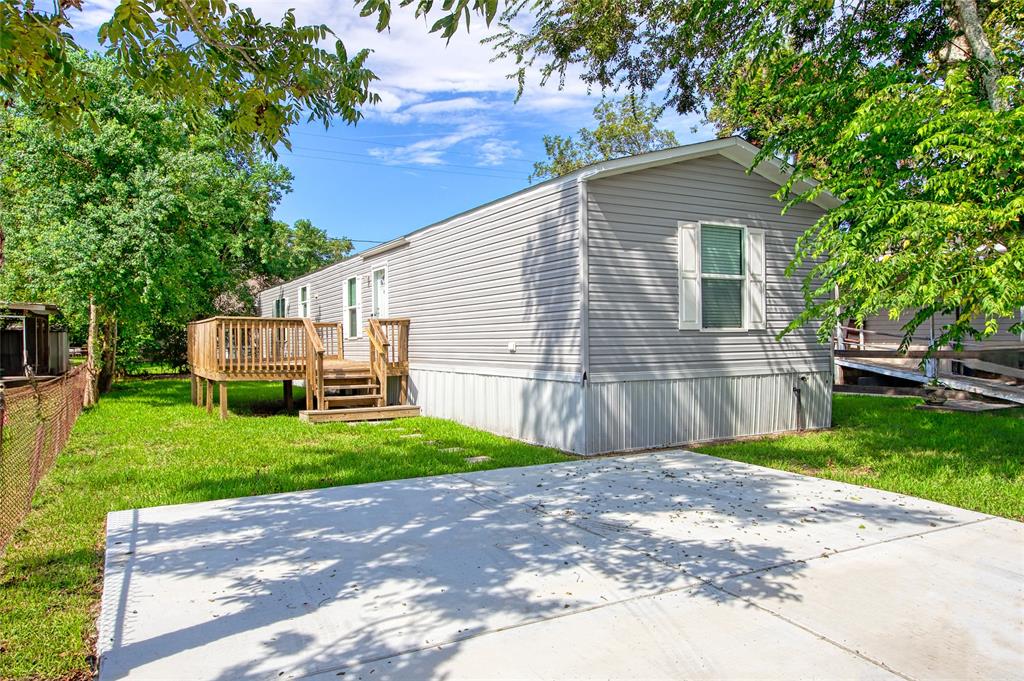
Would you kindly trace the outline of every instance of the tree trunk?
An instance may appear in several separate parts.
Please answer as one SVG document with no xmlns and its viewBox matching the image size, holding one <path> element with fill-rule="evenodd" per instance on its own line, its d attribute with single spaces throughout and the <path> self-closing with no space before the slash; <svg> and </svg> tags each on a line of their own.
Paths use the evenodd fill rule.
<svg viewBox="0 0 1024 681">
<path fill-rule="evenodd" d="M 116 355 L 118 330 L 116 319 L 112 318 L 106 318 L 103 325 L 103 338 L 100 370 L 98 377 L 98 389 L 101 394 L 109 392 L 112 386 L 116 369 Z"/>
<path fill-rule="evenodd" d="M 1008 100 L 999 93 L 998 80 L 1002 74 L 997 58 L 984 31 L 982 19 L 979 14 L 976 0 L 952 0 L 956 15 L 956 20 L 966 39 L 973 57 L 980 63 L 982 83 L 990 106 L 995 110 L 1000 111 L 1008 109 Z"/>
<path fill-rule="evenodd" d="M 96 345 L 98 340 L 98 312 L 97 307 L 92 296 L 90 296 L 89 311 L 89 321 L 87 347 L 87 361 L 86 365 L 87 379 L 84 400 L 84 406 L 88 407 L 97 404 L 99 394 L 98 390 L 97 351 Z"/>
</svg>

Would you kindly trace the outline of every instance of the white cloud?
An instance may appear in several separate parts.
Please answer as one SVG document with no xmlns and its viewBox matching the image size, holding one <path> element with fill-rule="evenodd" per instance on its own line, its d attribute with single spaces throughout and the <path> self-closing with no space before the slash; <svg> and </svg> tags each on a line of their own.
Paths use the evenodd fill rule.
<svg viewBox="0 0 1024 681">
<path fill-rule="evenodd" d="M 343 42 L 350 55 L 363 48 L 373 50 L 366 64 L 380 77 L 372 86 L 381 101 L 365 110 L 366 117 L 401 126 L 423 125 L 433 137 L 402 147 L 370 149 L 375 158 L 394 164 L 442 165 L 453 147 L 471 141 L 477 145 L 459 151 L 475 157 L 480 166 L 496 166 L 522 155 L 517 145 L 507 140 L 510 127 L 537 128 L 537 138 L 553 130 L 574 130 L 591 122 L 590 111 L 602 93 L 592 91 L 574 72 L 567 75 L 560 89 L 556 78 L 546 86 L 541 86 L 538 72 L 528 73 L 524 94 L 513 106 L 518 83 L 507 76 L 515 68 L 511 60 L 495 61 L 493 48 L 479 41 L 494 33 L 474 14 L 471 33 L 459 32 L 448 44 L 437 34 L 429 34 L 429 20 L 416 19 L 411 7 L 395 9 L 389 31 L 377 33 L 374 19 L 360 17 L 353 2 L 324 2 L 320 0 L 241 0 L 261 18 L 277 22 L 288 9 L 293 7 L 299 24 L 327 24 Z M 85 3 L 85 10 L 79 17 L 71 16 L 77 28 L 94 28 L 109 17 L 119 0 L 95 0 Z M 681 141 L 695 138 L 688 130 L 694 121 L 679 119 L 668 126 L 678 130 Z"/>
<path fill-rule="evenodd" d="M 407 145 L 394 147 L 372 147 L 367 151 L 372 157 L 390 164 L 406 164 L 439 165 L 444 163 L 444 153 L 456 145 L 469 140 L 488 136 L 496 132 L 497 126 L 484 122 L 462 124 L 451 132 L 415 142 Z"/>
<path fill-rule="evenodd" d="M 498 166 L 503 164 L 507 159 L 514 158 L 519 158 L 523 155 L 515 141 L 492 138 L 482 143 L 478 148 L 479 158 L 478 164 L 484 166 Z"/>
</svg>

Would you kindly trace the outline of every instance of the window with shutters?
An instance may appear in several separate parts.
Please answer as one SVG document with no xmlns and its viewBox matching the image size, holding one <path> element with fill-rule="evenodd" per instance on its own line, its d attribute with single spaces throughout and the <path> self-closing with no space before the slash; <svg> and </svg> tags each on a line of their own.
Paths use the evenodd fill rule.
<svg viewBox="0 0 1024 681">
<path fill-rule="evenodd" d="M 679 267 L 679 329 L 686 330 L 732 331 L 766 330 L 765 244 L 764 230 L 740 225 L 709 222 L 682 222 L 678 223 Z"/>
<path fill-rule="evenodd" d="M 703 329 L 739 329 L 744 327 L 743 308 L 745 281 L 744 230 L 739 227 L 712 225 L 702 225 L 700 238 L 701 288 L 701 323 Z"/>
</svg>

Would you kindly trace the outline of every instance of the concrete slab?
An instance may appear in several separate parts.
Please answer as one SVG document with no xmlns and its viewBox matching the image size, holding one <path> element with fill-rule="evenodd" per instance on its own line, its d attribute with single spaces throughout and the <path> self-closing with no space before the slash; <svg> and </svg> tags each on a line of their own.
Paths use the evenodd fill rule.
<svg viewBox="0 0 1024 681">
<path fill-rule="evenodd" d="M 423 678 L 848 677 L 933 676 L 943 669 L 977 669 L 990 678 L 1012 678 L 1024 667 L 1024 641 L 1019 641 L 1022 525 L 920 500 L 682 452 L 651 454 L 110 513 L 99 642 L 101 679 L 239 679 L 308 677 Z M 940 626 L 908 629 L 908 622 L 926 618 L 932 609 L 953 623 L 944 637 Z M 969 547 L 975 563 L 960 558 Z"/>
<path fill-rule="evenodd" d="M 1024 679 L 1024 524 L 1004 519 L 989 520 L 851 551 L 801 565 L 784 566 L 722 583 L 726 591 L 743 597 L 787 619 L 916 679 Z"/>
<path fill-rule="evenodd" d="M 388 656 L 403 651 L 617 601 L 639 594 L 694 585 L 697 580 L 627 549 L 600 547 L 600 538 L 554 519 L 525 512 L 502 498 L 478 494 L 471 484 L 452 476 L 113 513 L 108 518 L 107 555 L 99 646 L 103 654 L 101 678 L 268 678 L 283 672 L 293 677 Z"/>
<path fill-rule="evenodd" d="M 899 679 L 894 674 L 797 627 L 787 626 L 772 615 L 726 596 L 710 587 L 699 588 L 640 598 L 523 627 L 512 628 L 377 661 L 344 670 L 333 670 L 311 677 L 312 681 L 456 678 L 507 680 L 600 678 L 605 679 Z"/>
<path fill-rule="evenodd" d="M 705 579 L 716 579 L 789 562 L 797 561 L 989 517 L 978 513 L 902 495 L 769 469 L 687 452 L 666 452 L 650 455 L 580 461 L 551 466 L 540 479 L 532 469 L 508 469 L 462 475 L 464 479 L 552 517 L 556 517 Z"/>
</svg>

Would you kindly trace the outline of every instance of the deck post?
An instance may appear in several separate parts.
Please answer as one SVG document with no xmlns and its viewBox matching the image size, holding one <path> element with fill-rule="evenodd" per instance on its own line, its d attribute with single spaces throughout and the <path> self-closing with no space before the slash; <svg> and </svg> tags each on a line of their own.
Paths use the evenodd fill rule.
<svg viewBox="0 0 1024 681">
<path fill-rule="evenodd" d="M 293 408 L 293 380 L 283 380 L 283 393 L 286 412 L 290 413 Z"/>
<path fill-rule="evenodd" d="M 399 405 L 406 405 L 408 398 L 408 374 L 401 374 L 399 381 Z"/>
<path fill-rule="evenodd" d="M 206 408 L 207 414 L 212 414 L 213 408 L 213 393 L 211 380 L 207 378 L 205 381 L 206 403 Z"/>
<path fill-rule="evenodd" d="M 218 383 L 219 393 L 219 400 L 220 416 L 221 420 L 227 419 L 228 411 L 227 382 L 223 381 Z"/>
<path fill-rule="evenodd" d="M 193 373 L 194 374 L 190 374 L 191 390 L 191 401 L 194 407 L 198 404 L 198 393 L 199 389 L 197 376 Z"/>
<path fill-rule="evenodd" d="M 307 371 L 306 378 L 304 382 L 304 389 L 306 405 L 306 410 L 313 410 L 314 407 L 313 402 L 313 396 L 315 388 L 312 384 L 311 375 L 311 371 Z"/>
</svg>

